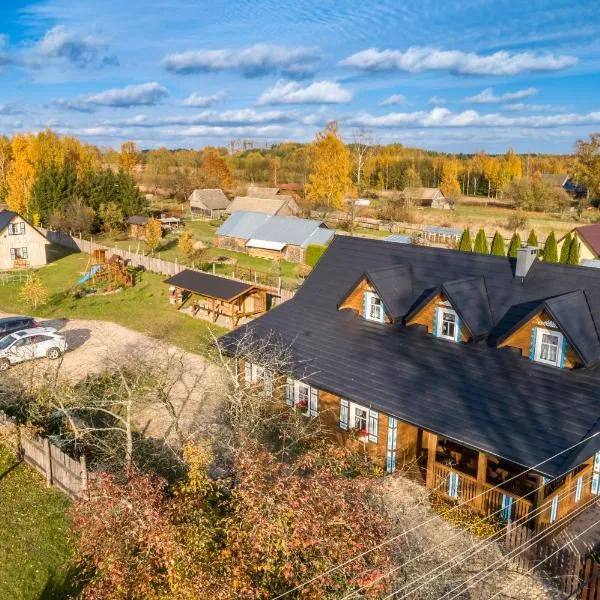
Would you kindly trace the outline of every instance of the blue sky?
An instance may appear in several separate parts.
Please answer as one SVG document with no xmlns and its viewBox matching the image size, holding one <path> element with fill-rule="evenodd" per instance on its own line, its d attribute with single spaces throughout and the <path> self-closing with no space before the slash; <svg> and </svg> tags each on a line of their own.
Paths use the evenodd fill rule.
<svg viewBox="0 0 600 600">
<path fill-rule="evenodd" d="M 309 141 L 328 120 L 337 119 L 348 140 L 355 129 L 367 128 L 375 142 L 396 143 L 451 152 L 504 152 L 510 145 L 521 152 L 571 152 L 576 140 L 600 129 L 600 12 L 595 1 L 515 0 L 412 1 L 278 0 L 257 2 L 249 0 L 178 1 L 158 0 L 45 0 L 34 2 L 3 0 L 0 21 L 0 132 L 7 134 L 51 128 L 101 145 L 117 147 L 124 139 L 133 139 L 143 147 L 200 147 L 241 138 L 267 143 L 289 140 Z"/>
</svg>

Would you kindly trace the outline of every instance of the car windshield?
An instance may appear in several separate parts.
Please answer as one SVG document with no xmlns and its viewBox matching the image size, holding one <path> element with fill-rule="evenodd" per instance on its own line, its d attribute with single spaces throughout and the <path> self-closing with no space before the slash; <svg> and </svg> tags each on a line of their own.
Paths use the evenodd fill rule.
<svg viewBox="0 0 600 600">
<path fill-rule="evenodd" d="M 19 339 L 12 335 L 9 335 L 0 340 L 0 350 L 3 350 L 7 348 L 17 339 Z"/>
</svg>

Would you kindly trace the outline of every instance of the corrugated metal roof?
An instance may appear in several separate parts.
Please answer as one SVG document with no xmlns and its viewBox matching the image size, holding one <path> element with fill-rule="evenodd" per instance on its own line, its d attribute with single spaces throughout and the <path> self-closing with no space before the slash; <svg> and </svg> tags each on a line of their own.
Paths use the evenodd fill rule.
<svg viewBox="0 0 600 600">
<path fill-rule="evenodd" d="M 411 236 L 407 234 L 395 234 L 387 237 L 384 241 L 392 242 L 395 243 L 410 244 L 412 241 Z"/>
<path fill-rule="evenodd" d="M 256 239 L 251 239 L 246 243 L 246 247 L 251 247 L 270 250 L 281 251 L 286 245 L 285 243 L 268 241 L 264 240 Z"/>
<path fill-rule="evenodd" d="M 254 232 L 267 220 L 272 217 L 266 213 L 254 212 L 239 211 L 234 213 L 216 230 L 216 235 L 232 237 L 247 240 L 254 237 Z"/>
</svg>

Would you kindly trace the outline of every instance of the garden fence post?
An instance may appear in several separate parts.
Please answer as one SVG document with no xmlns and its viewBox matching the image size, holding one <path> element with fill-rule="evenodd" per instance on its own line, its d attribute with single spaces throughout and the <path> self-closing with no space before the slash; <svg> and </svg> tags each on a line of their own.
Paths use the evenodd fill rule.
<svg viewBox="0 0 600 600">
<path fill-rule="evenodd" d="M 47 482 L 47 487 L 52 487 L 52 461 L 50 444 L 48 438 L 44 438 L 43 443 L 44 447 L 45 463 L 45 470 Z"/>
<path fill-rule="evenodd" d="M 81 489 L 82 495 L 87 495 L 88 483 L 88 474 L 86 460 L 85 455 L 81 455 L 79 460 L 81 471 L 80 470 L 81 476 Z"/>
</svg>

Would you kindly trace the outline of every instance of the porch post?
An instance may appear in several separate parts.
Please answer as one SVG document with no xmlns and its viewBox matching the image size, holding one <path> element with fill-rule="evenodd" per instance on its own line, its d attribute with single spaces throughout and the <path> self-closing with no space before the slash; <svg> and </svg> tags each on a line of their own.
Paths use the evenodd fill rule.
<svg viewBox="0 0 600 600">
<path fill-rule="evenodd" d="M 488 458 L 486 454 L 482 452 L 478 452 L 477 475 L 476 495 L 477 495 L 473 503 L 475 510 L 482 513 L 485 505 L 484 502 L 485 498 L 483 495 L 485 491 L 485 487 L 487 475 L 487 466 Z"/>
<path fill-rule="evenodd" d="M 538 475 L 535 477 L 536 481 L 536 489 L 534 499 L 533 508 L 532 510 L 536 511 L 533 521 L 534 531 L 539 530 L 544 515 L 542 514 L 546 511 L 537 510 L 543 505 L 544 499 L 544 489 L 543 476 Z"/>
<path fill-rule="evenodd" d="M 438 436 L 432 432 L 428 432 L 428 450 L 427 461 L 426 484 L 427 488 L 434 489 L 434 467 L 436 455 Z"/>
</svg>

